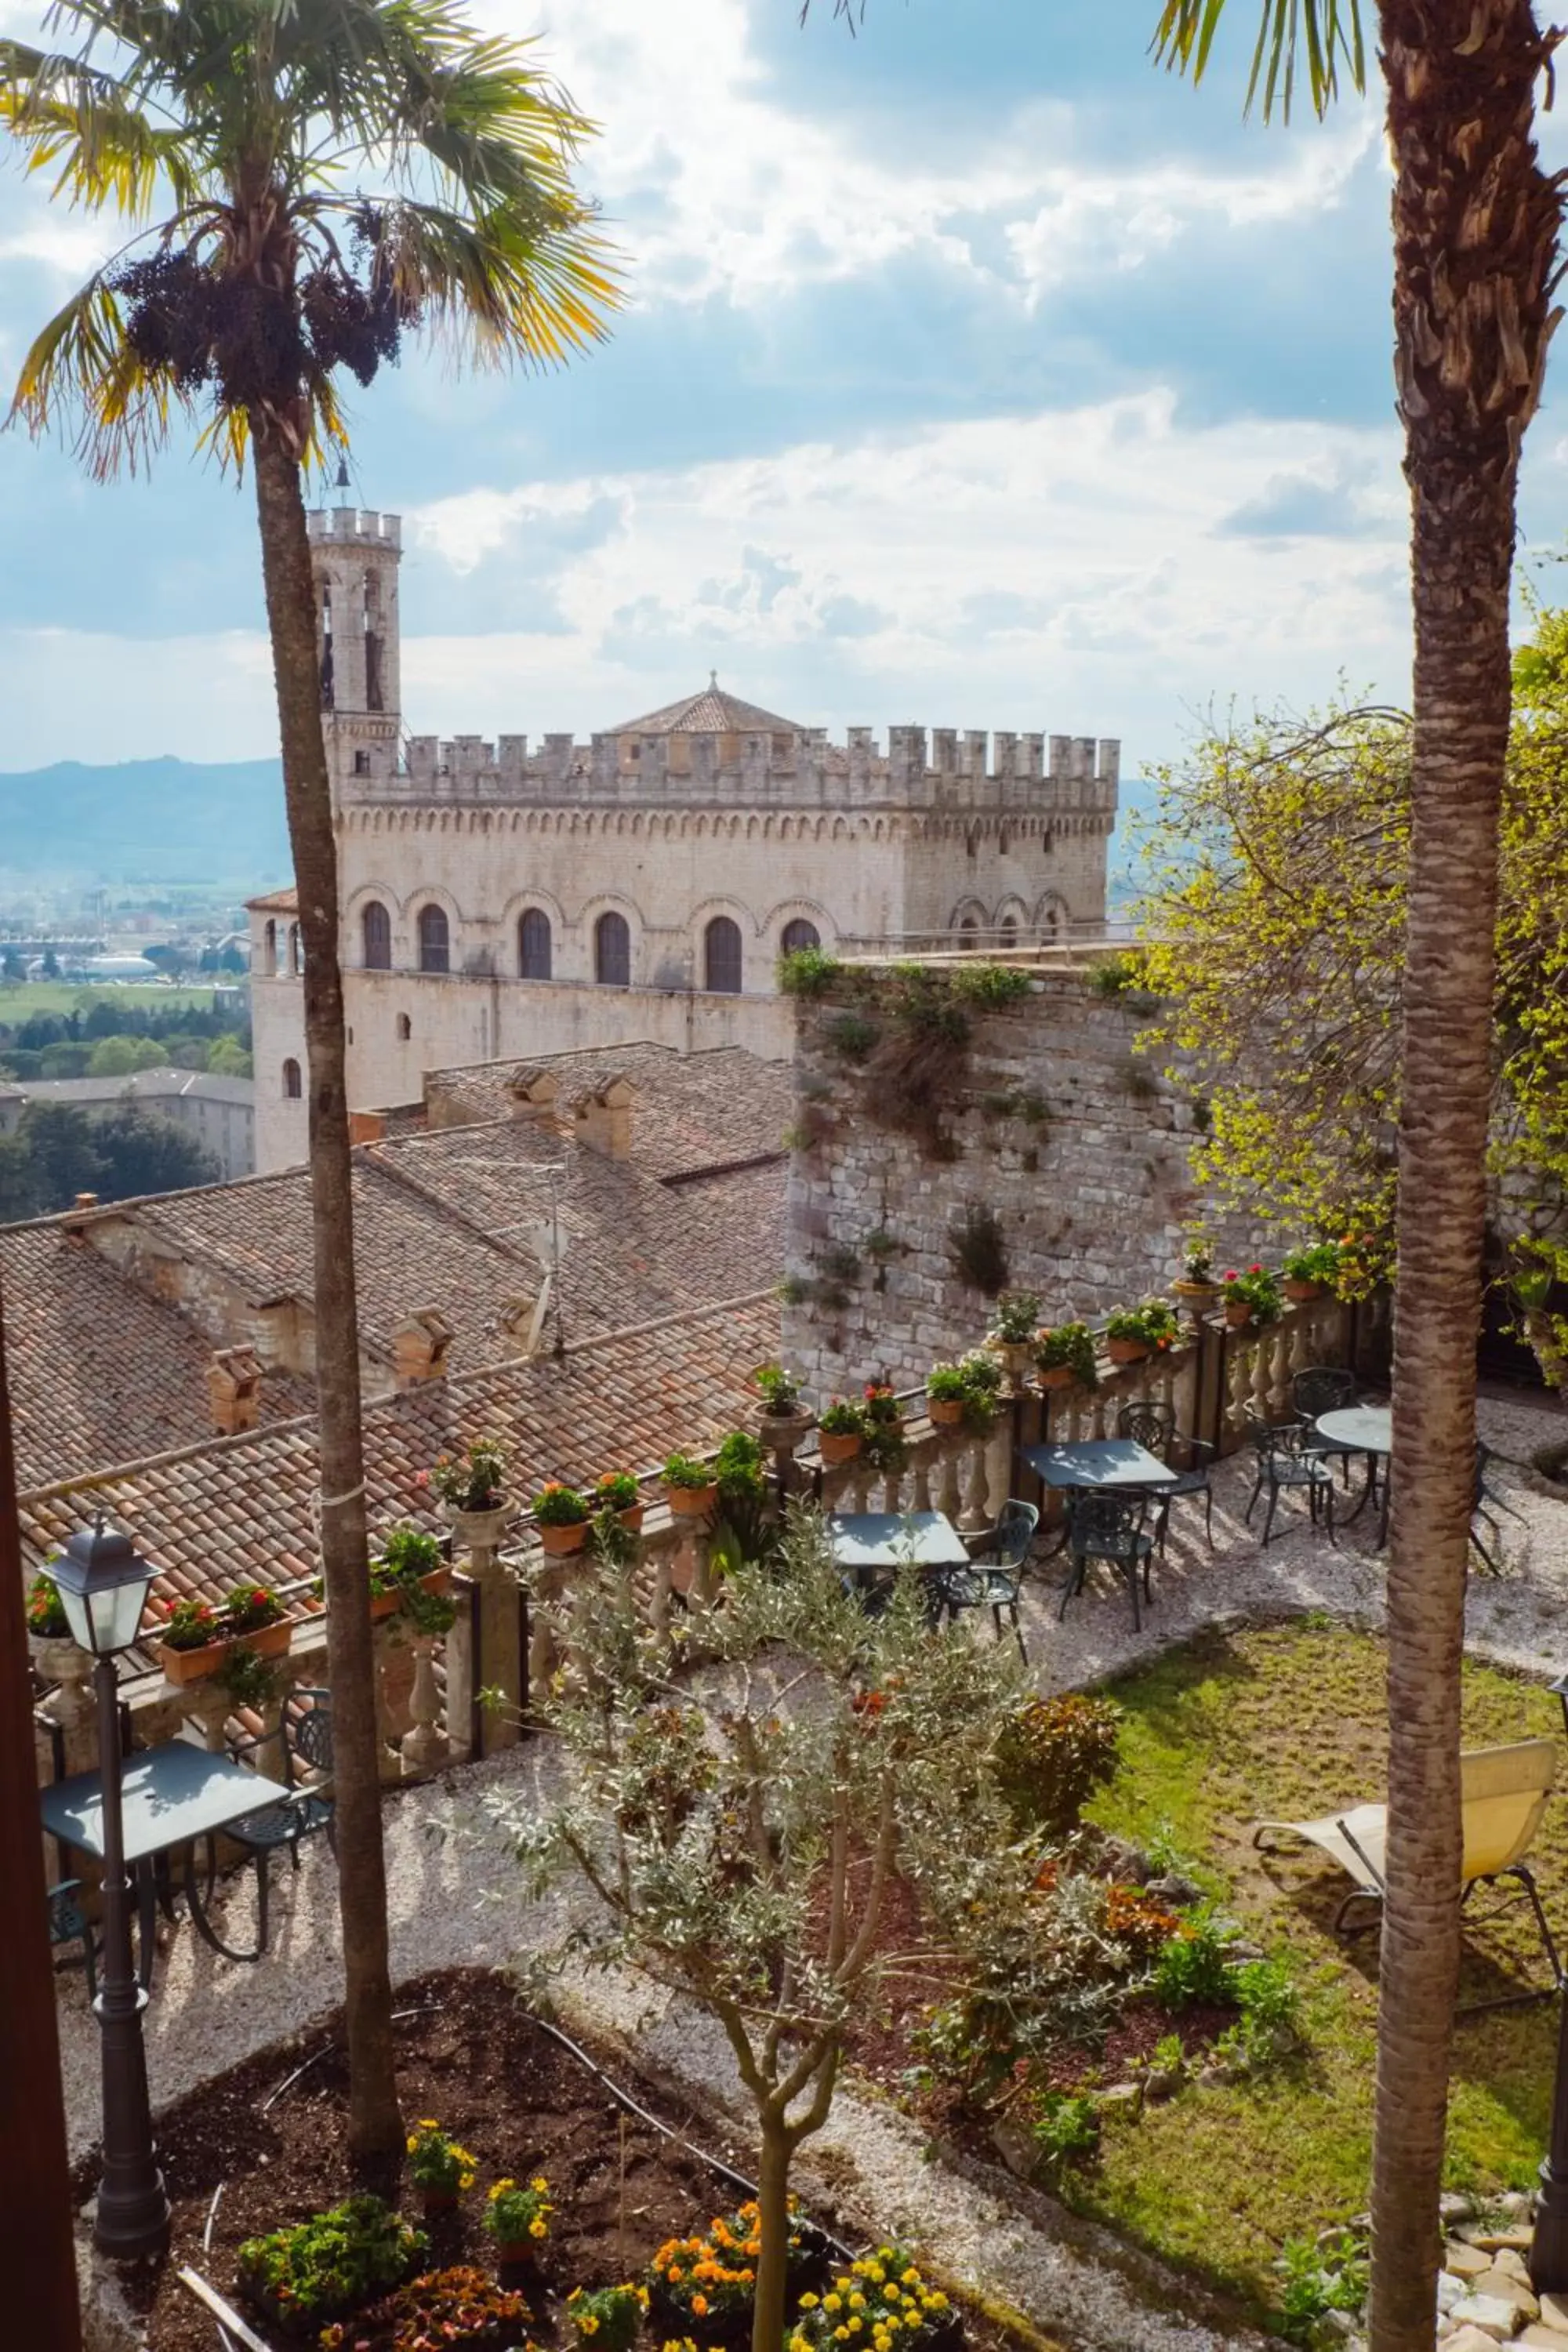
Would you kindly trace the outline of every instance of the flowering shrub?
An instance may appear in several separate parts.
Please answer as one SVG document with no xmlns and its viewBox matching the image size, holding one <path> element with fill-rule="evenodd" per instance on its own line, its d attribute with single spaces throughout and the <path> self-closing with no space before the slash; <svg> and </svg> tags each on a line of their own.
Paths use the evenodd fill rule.
<svg viewBox="0 0 1568 2352">
<path fill-rule="evenodd" d="M 1034 1359 L 1037 1368 L 1044 1372 L 1064 1367 L 1070 1368 L 1077 1384 L 1092 1391 L 1098 1384 L 1098 1370 L 1093 1337 L 1086 1324 L 1074 1320 L 1041 1330 L 1037 1335 Z"/>
<path fill-rule="evenodd" d="M 901 2248 L 883 2244 L 833 2279 L 831 2287 L 820 2297 L 808 2294 L 800 2297 L 799 2316 L 786 2336 L 787 2352 L 826 2352 L 841 2346 L 853 2352 L 910 2352 L 910 2347 L 928 2345 L 952 2326 L 952 2309 L 946 2295 L 930 2286 Z"/>
<path fill-rule="evenodd" d="M 225 1610 L 225 1629 L 230 1635 L 242 1636 L 279 1622 L 286 1613 L 284 1605 L 271 1588 L 263 1583 L 237 1588 L 226 1596 Z"/>
<path fill-rule="evenodd" d="M 441 1454 L 430 1471 L 416 1474 L 416 1489 L 432 1489 L 450 1509 L 472 1512 L 487 1511 L 500 1507 L 505 1499 L 506 1454 L 497 1441 L 482 1436 L 457 1454 Z"/>
<path fill-rule="evenodd" d="M 819 1428 L 825 1434 L 866 1436 L 868 1424 L 864 1406 L 836 1396 L 824 1410 L 819 1417 Z"/>
<path fill-rule="evenodd" d="M 317 2340 L 321 2352 L 510 2352 L 531 2315 L 521 2294 L 501 2289 L 476 2267 L 455 2266 L 418 2277 L 360 2314 L 347 2328 L 340 2323 L 322 2329 Z"/>
<path fill-rule="evenodd" d="M 400 1522 L 388 1530 L 382 1542 L 380 1560 L 371 1563 L 372 1591 L 389 1589 L 385 1580 L 377 1586 L 377 1572 L 397 1583 L 414 1580 L 439 1570 L 444 1564 L 440 1546 L 435 1536 L 406 1522 Z"/>
<path fill-rule="evenodd" d="M 39 1639 L 55 1639 L 68 1636 L 69 1627 L 64 1605 L 54 1580 L 46 1573 L 38 1573 L 29 1587 L 26 1602 L 26 1622 L 29 1633 Z"/>
<path fill-rule="evenodd" d="M 356 2309 L 370 2295 L 402 2283 L 426 2251 L 428 2241 L 376 2197 L 362 2193 L 297 2225 L 245 2242 L 237 2256 L 240 2284 L 252 2298 L 289 2326 L 327 2321 Z"/>
<path fill-rule="evenodd" d="M 1076 1827 L 1088 1797 L 1114 1775 L 1121 1712 L 1109 1699 L 1076 1692 L 1027 1700 L 1007 1719 L 997 1743 L 995 1770 L 999 1787 L 1020 1827 L 1040 1827 L 1060 1835 Z"/>
<path fill-rule="evenodd" d="M 552 1480 L 545 1484 L 533 1502 L 533 1514 L 536 1523 L 542 1526 L 574 1526 L 583 1524 L 590 1517 L 592 1507 L 587 1498 L 579 1491 L 559 1481 Z"/>
<path fill-rule="evenodd" d="M 1141 1958 L 1151 1957 L 1180 1932 L 1181 1923 L 1176 1916 L 1136 1887 L 1113 1883 L 1106 1888 L 1105 1931 L 1117 1941 L 1126 1945 Z"/>
<path fill-rule="evenodd" d="M 755 1368 L 751 1376 L 752 1384 L 763 1398 L 765 1412 L 773 1416 L 793 1415 L 801 1408 L 801 1387 L 798 1376 L 778 1363 L 770 1362 Z"/>
<path fill-rule="evenodd" d="M 1156 1352 L 1163 1352 L 1171 1348 L 1178 1336 L 1179 1327 L 1175 1312 L 1167 1302 L 1149 1299 L 1137 1307 L 1120 1310 L 1108 1318 L 1105 1328 L 1108 1339 L 1137 1342 Z"/>
<path fill-rule="evenodd" d="M 406 2139 L 410 2179 L 421 2189 L 439 2194 L 455 2194 L 471 2189 L 477 2174 L 477 2159 L 439 2126 L 434 2119 L 422 2119 Z"/>
<path fill-rule="evenodd" d="M 1258 1264 L 1254 1264 L 1242 1272 L 1227 1271 L 1223 1279 L 1223 1300 L 1227 1308 L 1234 1303 L 1243 1303 L 1251 1307 L 1254 1320 L 1260 1324 L 1277 1319 L 1281 1310 L 1282 1299 L 1278 1279 Z"/>
<path fill-rule="evenodd" d="M 549 2221 L 554 2209 L 550 2200 L 548 2180 L 541 2175 L 523 2187 L 508 2177 L 495 2181 L 488 2194 L 483 2220 L 486 2228 L 500 2244 L 521 2244 L 525 2240 L 542 2243 L 549 2235 Z"/>
<path fill-rule="evenodd" d="M 1331 1287 L 1338 1279 L 1342 1254 L 1340 1244 L 1331 1240 L 1290 1253 L 1283 1261 L 1280 1271 L 1287 1280 Z"/>
<path fill-rule="evenodd" d="M 707 2324 L 750 2313 L 752 2305 L 756 2262 L 760 2252 L 760 2216 L 753 2200 L 729 2215 L 714 2218 L 707 2234 L 667 2241 L 655 2253 L 647 2279 L 653 2307 L 662 2322 Z M 791 2232 L 790 2253 L 799 2250 L 799 2236 Z"/>
<path fill-rule="evenodd" d="M 607 1508 L 618 1513 L 635 1507 L 641 1498 L 637 1478 L 632 1473 L 616 1471 L 605 1474 L 599 1478 L 592 1491 L 591 1501 L 595 1510 Z"/>
<path fill-rule="evenodd" d="M 207 1602 L 195 1600 L 184 1600 L 175 1603 L 163 1625 L 159 1630 L 159 1639 L 172 1650 L 184 1651 L 203 1647 L 222 1638 L 226 1628 L 217 1612 Z"/>
<path fill-rule="evenodd" d="M 590 2292 L 574 2288 L 567 2300 L 566 2316 L 584 2342 L 592 2344 L 595 2352 L 629 2352 L 648 2306 L 648 2291 L 645 2286 L 627 2284 Z"/>
<path fill-rule="evenodd" d="M 991 1339 L 1004 1345 L 1019 1345 L 1026 1343 L 1032 1339 L 1041 1315 L 1041 1301 L 1037 1295 L 1025 1291 L 1005 1291 L 996 1301 L 989 1328 Z"/>
</svg>

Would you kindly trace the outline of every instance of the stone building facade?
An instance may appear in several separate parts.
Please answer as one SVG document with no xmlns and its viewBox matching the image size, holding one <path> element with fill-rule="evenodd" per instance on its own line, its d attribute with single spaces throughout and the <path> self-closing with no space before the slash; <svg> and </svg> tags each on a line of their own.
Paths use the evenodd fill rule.
<svg viewBox="0 0 1568 2352">
<path fill-rule="evenodd" d="M 1140 1017 L 1121 998 L 1096 993 L 1084 960 L 1065 955 L 1032 976 L 1030 993 L 1005 1008 L 973 1013 L 963 1067 L 942 1097 L 935 1130 L 921 1136 L 896 1123 L 899 1108 L 869 1037 L 892 1034 L 898 977 L 882 970 L 851 972 L 839 992 L 801 1005 L 795 1076 L 799 1106 L 787 1199 L 784 1357 L 819 1397 L 879 1375 L 918 1386 L 931 1364 L 967 1349 L 989 1315 L 989 1297 L 967 1269 L 988 1254 L 1007 1286 L 1038 1292 L 1047 1321 L 1094 1318 L 1168 1290 L 1193 1225 L 1201 1223 L 1232 1264 L 1260 1237 L 1213 1215 L 1192 1178 L 1193 1102 L 1137 1050 Z"/>
<path fill-rule="evenodd" d="M 711 682 L 703 691 L 579 743 L 569 736 L 433 739 L 402 733 L 398 618 L 399 518 L 344 509 L 311 514 L 311 547 L 321 602 L 323 718 L 337 815 L 352 1107 L 363 1109 L 417 1099 L 426 1068 L 646 1039 L 679 1047 L 737 1045 L 763 1055 L 788 1055 L 793 1025 L 773 991 L 776 959 L 785 948 L 941 937 L 1030 941 L 1103 921 L 1108 839 L 1116 815 L 1120 746 L 1113 740 L 894 726 L 883 749 L 866 727 L 833 745 L 825 732 L 741 701 Z M 288 893 L 251 904 L 259 1169 L 288 1165 L 304 1157 L 303 1044 L 296 923 Z"/>
</svg>

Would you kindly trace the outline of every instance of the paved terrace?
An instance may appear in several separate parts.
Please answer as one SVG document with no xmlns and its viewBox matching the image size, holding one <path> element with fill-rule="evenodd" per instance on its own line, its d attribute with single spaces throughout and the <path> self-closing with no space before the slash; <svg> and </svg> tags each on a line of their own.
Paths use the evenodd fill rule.
<svg viewBox="0 0 1568 2352">
<path fill-rule="evenodd" d="M 926 2163 L 918 2128 L 850 2088 L 840 2094 L 830 2131 L 806 2148 L 801 2187 L 809 2198 L 815 2167 L 856 2216 L 918 2236 L 954 2274 L 1005 2294 L 1043 2326 L 1099 2352 L 1217 2352 L 1221 2346 L 1257 2347 L 1255 2337 L 1220 2333 L 1188 2305 L 1183 2286 L 1037 2196 Z M 1242 1521 L 1251 1473 L 1244 1454 L 1216 1471 L 1214 1553 L 1204 1545 L 1201 1507 L 1175 1506 L 1167 1560 L 1155 1563 L 1153 1602 L 1136 1635 L 1125 1591 L 1100 1570 L 1058 1622 L 1059 1563 L 1047 1563 L 1026 1592 L 1024 1626 L 1035 1680 L 1043 1692 L 1094 1682 L 1233 1615 L 1256 1622 L 1321 1609 L 1377 1626 L 1384 1615 L 1384 1571 L 1371 1510 L 1341 1533 L 1337 1549 L 1308 1525 L 1303 1502 L 1288 1496 L 1267 1552 Z M 395 1793 L 386 1813 L 395 1978 L 448 1965 L 498 1965 L 559 1942 L 567 1919 L 561 1901 L 531 1906 L 517 1895 L 514 1867 L 486 1807 L 498 1790 L 528 1802 L 552 1769 L 546 1741 Z M 317 1841 L 298 1876 L 274 1873 L 275 1947 L 260 1966 L 242 1969 L 217 1958 L 184 1926 L 168 1935 L 146 2027 L 154 2101 L 166 2102 L 241 2058 L 321 2019 L 341 1997 L 336 1913 L 330 1856 Z M 1561 1411 L 1529 1400 L 1491 1398 L 1481 1405 L 1481 1431 L 1499 1454 L 1493 1482 L 1521 1518 L 1504 1518 L 1503 1576 L 1471 1579 L 1468 1643 L 1474 1652 L 1543 1677 L 1562 1669 L 1568 1621 L 1568 1511 L 1528 1468 L 1531 1454 L 1563 1433 Z M 700 2020 L 644 1989 L 594 1980 L 568 1988 L 581 2022 L 636 2042 L 640 2058 L 684 2080 L 695 2098 L 731 2100 L 730 2061 Z M 78 1975 L 59 1984 L 63 2056 L 73 2150 L 86 2148 L 98 2130 L 98 2040 Z M 250 1910 L 249 1882 L 233 1888 L 237 1932 Z M 744 2132 L 745 2108 L 734 2100 L 733 2121 Z"/>
</svg>

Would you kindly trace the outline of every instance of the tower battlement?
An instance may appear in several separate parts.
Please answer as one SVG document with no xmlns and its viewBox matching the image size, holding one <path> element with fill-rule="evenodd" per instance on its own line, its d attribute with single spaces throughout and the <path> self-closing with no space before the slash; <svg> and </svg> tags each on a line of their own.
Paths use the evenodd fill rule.
<svg viewBox="0 0 1568 2352">
<path fill-rule="evenodd" d="M 379 548 L 401 549 L 401 514 L 351 508 L 307 509 L 307 532 L 312 541 L 331 541 L 374 545 Z"/>
</svg>

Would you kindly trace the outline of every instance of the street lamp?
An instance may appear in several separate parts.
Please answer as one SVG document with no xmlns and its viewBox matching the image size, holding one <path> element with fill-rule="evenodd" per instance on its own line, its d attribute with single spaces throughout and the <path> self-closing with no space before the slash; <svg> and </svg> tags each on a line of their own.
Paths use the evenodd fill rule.
<svg viewBox="0 0 1568 2352">
<path fill-rule="evenodd" d="M 1559 2037 L 1548 2153 L 1540 2168 L 1541 2183 L 1529 2263 L 1531 2280 L 1537 2293 L 1568 2291 L 1568 2000 L 1559 1985 Z M 1568 1728 L 1568 1673 L 1549 1686 L 1562 1703 Z"/>
<path fill-rule="evenodd" d="M 153 1569 L 121 1531 L 106 1526 L 100 1513 L 93 1528 L 74 1533 L 50 1568 L 74 1640 L 94 1656 L 102 1809 L 103 1959 L 95 2007 L 100 2028 L 102 2096 L 102 2166 L 94 2231 L 96 2245 L 106 2256 L 125 2261 L 165 2251 L 170 2238 L 170 2211 L 153 2135 L 142 2021 L 147 1997 L 133 1969 L 121 1816 L 119 1682 L 113 1658 L 135 1643 Z"/>
</svg>

